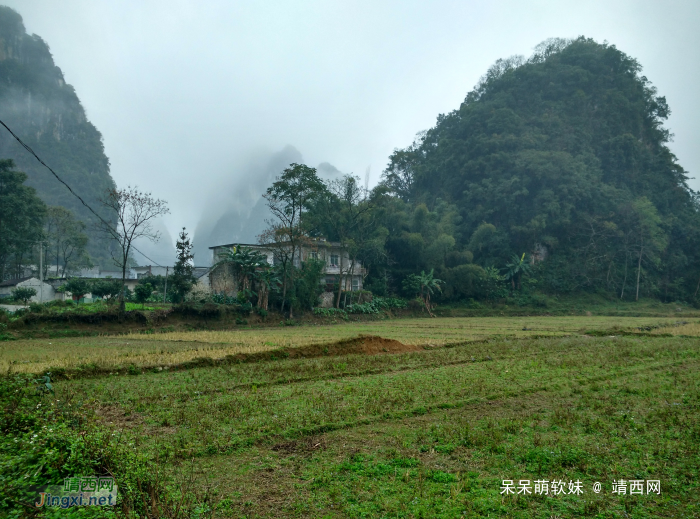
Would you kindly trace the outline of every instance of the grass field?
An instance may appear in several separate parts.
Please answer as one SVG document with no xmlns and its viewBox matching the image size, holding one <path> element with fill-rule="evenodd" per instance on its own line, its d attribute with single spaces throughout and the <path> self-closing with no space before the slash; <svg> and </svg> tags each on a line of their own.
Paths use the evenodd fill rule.
<svg viewBox="0 0 700 519">
<path fill-rule="evenodd" d="M 59 360 L 69 367 L 83 362 L 169 364 L 197 356 L 324 343 L 365 333 L 431 347 L 389 355 L 323 355 L 313 358 L 291 358 L 178 370 L 160 370 L 77 378 L 55 382 L 55 400 L 83 409 L 97 429 L 113 429 L 119 440 L 154 460 L 177 491 L 192 492 L 202 499 L 201 517 L 388 517 L 419 518 L 490 517 L 535 518 L 594 517 L 700 517 L 700 340 L 692 336 L 700 326 L 658 318 L 541 318 L 417 319 L 341 325 L 54 340 L 18 341 L 3 344 L 3 362 L 33 370 Z M 583 495 L 501 495 L 502 480 L 542 480 L 581 481 Z M 661 495 L 613 495 L 613 480 L 660 480 Z M 652 333 L 635 336 L 614 332 L 643 328 Z M 673 329 L 679 336 L 653 336 Z M 592 492 L 595 481 L 603 484 L 601 493 Z"/>
<path fill-rule="evenodd" d="M 401 517 L 405 518 L 462 517 L 562 518 L 567 517 L 700 517 L 700 322 L 695 319 L 604 317 L 469 318 L 408 319 L 327 325 L 15 341 L 0 343 L 2 370 L 37 374 L 52 368 L 73 369 L 70 379 L 54 381 L 55 392 L 46 404 L 80 410 L 92 431 L 114 431 L 107 437 L 151 460 L 175 496 L 193 495 L 201 504 L 178 517 Z M 391 354 L 345 354 L 331 344 L 360 335 L 397 340 Z M 181 364 L 198 358 L 277 351 L 294 352 L 321 343 L 310 358 L 282 355 L 200 367 Z M 660 495 L 613 495 L 612 483 L 619 480 L 660 480 Z M 535 480 L 581 482 L 582 495 L 535 495 Z M 531 481 L 532 495 L 501 495 L 502 480 Z M 81 372 L 80 366 L 102 366 L 106 371 Z M 592 491 L 596 481 L 603 485 L 600 494 Z"/>
<path fill-rule="evenodd" d="M 686 322 L 677 318 L 651 317 L 509 317 L 411 319 L 356 322 L 318 326 L 273 327 L 224 331 L 195 331 L 96 337 L 21 340 L 0 342 L 0 372 L 41 373 L 59 368 L 74 369 L 84 366 L 105 370 L 127 366 L 147 367 L 175 365 L 198 358 L 222 358 L 228 355 L 245 354 L 333 342 L 361 335 L 374 335 L 397 340 L 405 344 L 440 346 L 444 344 L 498 338 L 522 338 L 536 336 L 560 336 L 584 334 L 588 331 L 629 330 L 650 329 L 655 332 L 678 333 L 686 328 L 677 326 L 679 322 Z M 687 319 L 689 328 L 689 335 L 700 333 L 700 319 Z"/>
</svg>

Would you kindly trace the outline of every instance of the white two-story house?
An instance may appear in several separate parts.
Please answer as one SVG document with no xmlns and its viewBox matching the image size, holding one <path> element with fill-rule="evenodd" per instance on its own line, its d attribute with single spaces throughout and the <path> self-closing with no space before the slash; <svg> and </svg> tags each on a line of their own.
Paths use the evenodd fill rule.
<svg viewBox="0 0 700 519">
<path fill-rule="evenodd" d="M 331 242 L 321 239 L 312 239 L 301 246 L 299 255 L 295 254 L 294 265 L 300 268 L 301 262 L 310 259 L 322 260 L 325 264 L 324 275 L 321 281 L 325 286 L 327 292 L 331 292 L 339 282 L 341 275 L 344 279 L 344 291 L 358 291 L 363 289 L 363 281 L 366 271 L 358 260 L 354 265 L 347 251 L 338 242 Z M 244 247 L 258 252 L 265 255 L 270 265 L 276 265 L 281 260 L 276 256 L 281 247 L 277 245 L 234 243 L 209 247 L 213 252 L 213 266 L 220 260 L 224 251 L 230 251 L 238 247 Z M 210 285 L 213 293 L 233 293 L 235 289 L 232 282 L 226 279 L 219 270 L 213 267 L 210 276 Z"/>
</svg>

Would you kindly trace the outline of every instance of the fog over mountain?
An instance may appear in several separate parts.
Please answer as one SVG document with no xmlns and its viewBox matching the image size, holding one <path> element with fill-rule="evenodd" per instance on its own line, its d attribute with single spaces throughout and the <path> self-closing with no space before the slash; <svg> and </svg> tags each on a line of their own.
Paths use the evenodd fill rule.
<svg viewBox="0 0 700 519">
<path fill-rule="evenodd" d="M 267 226 L 266 221 L 270 219 L 271 215 L 262 196 L 266 189 L 282 171 L 292 163 L 303 163 L 303 156 L 295 147 L 288 145 L 281 150 L 273 153 L 260 152 L 252 156 L 242 165 L 234 169 L 231 175 L 225 177 L 217 188 L 208 195 L 211 202 L 204 210 L 203 214 L 194 232 L 195 264 L 205 266 L 210 264 L 211 254 L 208 247 L 214 245 L 237 242 L 244 243 L 258 243 L 258 237 Z M 317 166 L 319 177 L 330 180 L 342 174 L 337 168 L 326 161 Z"/>
</svg>

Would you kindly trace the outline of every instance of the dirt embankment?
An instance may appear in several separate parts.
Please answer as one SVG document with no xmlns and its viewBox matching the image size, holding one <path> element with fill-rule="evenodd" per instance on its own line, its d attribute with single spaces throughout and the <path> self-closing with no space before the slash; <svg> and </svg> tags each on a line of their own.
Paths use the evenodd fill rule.
<svg viewBox="0 0 700 519">
<path fill-rule="evenodd" d="M 365 354 L 372 355 L 386 353 L 401 353 L 411 351 L 416 351 L 422 349 L 420 346 L 404 344 L 396 340 L 383 338 L 378 336 L 359 336 L 359 337 L 347 339 L 333 343 L 312 345 L 303 347 L 285 350 L 289 353 L 289 358 L 311 357 L 330 355 Z"/>
<path fill-rule="evenodd" d="M 398 341 L 377 336 L 361 336 L 331 343 L 317 344 L 295 348 L 287 348 L 255 353 L 241 353 L 220 358 L 206 357 L 201 357 L 177 364 L 165 365 L 148 365 L 144 366 L 128 365 L 119 367 L 111 366 L 103 367 L 96 365 L 88 365 L 75 369 L 67 369 L 55 368 L 52 372 L 55 379 L 85 378 L 113 374 L 136 375 L 146 372 L 175 371 L 200 367 L 271 361 L 277 361 L 286 359 L 309 358 L 328 356 L 339 356 L 356 354 L 365 355 L 395 354 L 423 350 L 423 346 L 404 344 Z"/>
</svg>

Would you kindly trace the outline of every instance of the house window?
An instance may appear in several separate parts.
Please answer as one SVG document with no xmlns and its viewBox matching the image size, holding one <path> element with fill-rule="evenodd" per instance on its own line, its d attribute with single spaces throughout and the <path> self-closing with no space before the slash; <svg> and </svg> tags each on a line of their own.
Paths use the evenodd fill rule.
<svg viewBox="0 0 700 519">
<path fill-rule="evenodd" d="M 352 281 L 352 291 L 359 291 L 359 278 L 353 278 Z"/>
<path fill-rule="evenodd" d="M 334 267 L 338 267 L 339 265 L 339 256 L 335 254 L 331 254 L 330 259 L 330 266 Z"/>
<path fill-rule="evenodd" d="M 309 257 L 314 260 L 318 260 L 318 252 L 310 252 Z"/>
</svg>

